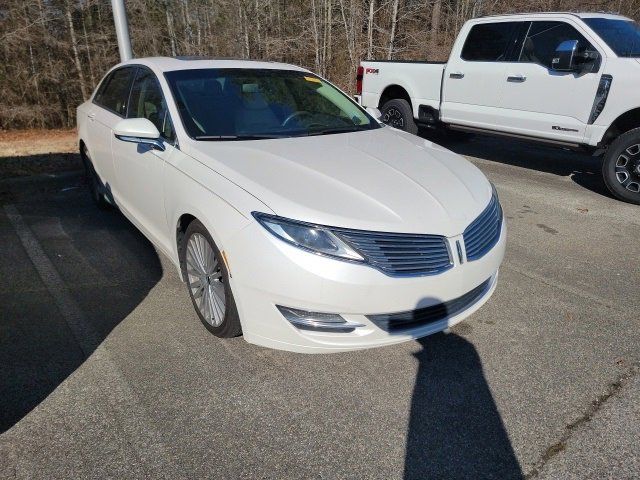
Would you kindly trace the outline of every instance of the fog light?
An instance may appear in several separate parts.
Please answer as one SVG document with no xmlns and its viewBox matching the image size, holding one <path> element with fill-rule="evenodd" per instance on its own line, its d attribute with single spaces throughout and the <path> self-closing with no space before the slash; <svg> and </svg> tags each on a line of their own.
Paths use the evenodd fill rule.
<svg viewBox="0 0 640 480">
<path fill-rule="evenodd" d="M 356 328 L 365 326 L 364 324 L 348 322 L 341 316 L 337 314 L 315 312 L 311 312 L 277 305 L 278 309 L 287 320 L 298 329 L 306 330 L 332 332 L 338 332 L 347 333 L 352 331 Z"/>
</svg>

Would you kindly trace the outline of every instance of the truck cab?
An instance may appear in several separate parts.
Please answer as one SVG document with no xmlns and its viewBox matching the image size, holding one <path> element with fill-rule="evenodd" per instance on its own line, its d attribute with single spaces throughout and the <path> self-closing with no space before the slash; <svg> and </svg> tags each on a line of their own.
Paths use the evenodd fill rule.
<svg viewBox="0 0 640 480">
<path fill-rule="evenodd" d="M 361 102 L 364 106 L 375 106 L 381 110 L 383 119 L 394 126 L 416 133 L 419 125 L 514 137 L 566 147 L 586 149 L 603 156 L 603 176 L 608 187 L 617 198 L 640 204 L 640 129 L 640 87 L 640 27 L 624 16 L 596 13 L 537 13 L 477 18 L 467 22 L 458 35 L 448 61 L 444 64 L 393 62 L 363 62 Z"/>
</svg>

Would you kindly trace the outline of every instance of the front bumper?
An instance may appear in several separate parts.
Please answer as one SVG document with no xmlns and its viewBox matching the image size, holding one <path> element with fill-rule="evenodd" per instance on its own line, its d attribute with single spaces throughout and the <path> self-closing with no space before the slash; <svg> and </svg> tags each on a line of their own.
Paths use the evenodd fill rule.
<svg viewBox="0 0 640 480">
<path fill-rule="evenodd" d="M 273 236 L 256 223 L 248 226 L 233 239 L 226 251 L 231 277 L 231 286 L 241 320 L 244 337 L 248 342 L 272 348 L 305 353 L 326 353 L 368 348 L 392 344 L 418 338 L 441 331 L 461 321 L 479 308 L 488 300 L 495 289 L 499 268 L 505 252 L 506 227 L 503 221 L 499 242 L 483 257 L 474 261 L 461 263 L 455 254 L 454 267 L 438 275 L 406 278 L 390 277 L 366 265 L 345 262 L 312 254 L 285 243 Z M 397 331 L 390 331 L 377 325 L 368 317 L 376 315 L 410 311 L 454 300 L 473 290 L 488 280 L 482 294 L 463 309 L 437 321 Z M 283 317 L 275 305 L 310 311 L 340 314 L 346 321 L 365 325 L 347 333 L 322 332 L 297 329 Z M 449 238 L 451 249 L 460 237 Z"/>
</svg>

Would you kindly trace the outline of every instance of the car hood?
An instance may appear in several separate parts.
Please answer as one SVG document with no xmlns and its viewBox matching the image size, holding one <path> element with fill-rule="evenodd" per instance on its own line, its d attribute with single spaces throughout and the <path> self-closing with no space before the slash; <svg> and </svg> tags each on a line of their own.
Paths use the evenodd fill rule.
<svg viewBox="0 0 640 480">
<path fill-rule="evenodd" d="M 478 169 L 460 156 L 423 139 L 391 128 L 387 127 L 373 130 L 331 135 L 248 141 L 194 142 L 190 154 L 254 196 L 280 216 L 318 224 L 376 231 L 411 233 L 430 233 L 451 236 L 462 233 L 466 226 L 479 215 L 489 202 L 491 195 L 491 185 Z"/>
</svg>

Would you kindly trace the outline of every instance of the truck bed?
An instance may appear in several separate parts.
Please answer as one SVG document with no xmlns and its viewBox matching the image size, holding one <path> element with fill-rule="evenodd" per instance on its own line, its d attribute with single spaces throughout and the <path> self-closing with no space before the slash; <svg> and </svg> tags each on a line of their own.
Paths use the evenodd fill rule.
<svg viewBox="0 0 640 480">
<path fill-rule="evenodd" d="M 401 85 L 413 101 L 414 117 L 418 117 L 419 104 L 429 106 L 437 110 L 440 104 L 441 83 L 446 62 L 406 61 L 368 60 L 361 62 L 363 70 L 362 104 L 367 107 L 379 108 L 385 100 L 385 92 L 389 92 L 396 85 Z"/>
</svg>

